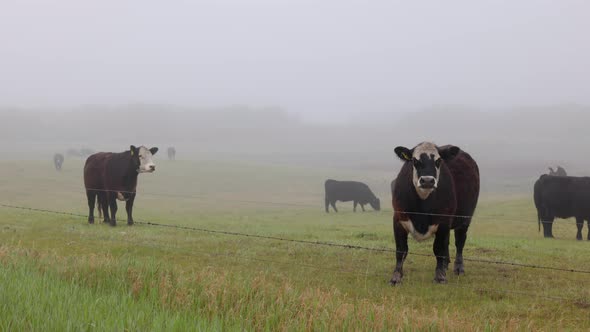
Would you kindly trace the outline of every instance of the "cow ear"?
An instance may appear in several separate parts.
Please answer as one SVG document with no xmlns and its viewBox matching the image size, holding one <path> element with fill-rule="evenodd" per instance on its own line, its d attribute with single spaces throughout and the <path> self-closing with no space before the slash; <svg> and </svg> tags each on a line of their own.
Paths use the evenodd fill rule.
<svg viewBox="0 0 590 332">
<path fill-rule="evenodd" d="M 136 154 L 137 150 L 137 148 L 133 145 L 131 145 L 130 148 L 130 152 L 132 156 Z"/>
<path fill-rule="evenodd" d="M 449 146 L 442 149 L 439 149 L 439 153 L 442 159 L 445 160 L 450 160 L 454 158 L 460 151 L 460 148 L 456 146 Z"/>
<path fill-rule="evenodd" d="M 159 149 L 156 147 L 152 147 L 150 150 L 151 154 L 154 155 L 158 152 Z"/>
<path fill-rule="evenodd" d="M 394 149 L 394 150 L 396 154 L 401 160 L 406 161 L 411 161 L 412 159 L 412 154 L 411 150 L 401 146 L 399 146 Z"/>
</svg>

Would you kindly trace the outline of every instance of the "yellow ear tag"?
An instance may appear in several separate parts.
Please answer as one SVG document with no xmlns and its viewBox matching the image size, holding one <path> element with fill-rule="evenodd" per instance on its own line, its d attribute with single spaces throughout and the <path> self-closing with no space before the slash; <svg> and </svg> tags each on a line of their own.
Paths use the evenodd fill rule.
<svg viewBox="0 0 590 332">
<path fill-rule="evenodd" d="M 132 157 L 134 154 L 133 150 L 132 149 L 131 152 L 130 150 Z"/>
<path fill-rule="evenodd" d="M 408 155 L 406 154 L 408 153 L 403 152 L 402 155 L 404 158 L 404 159 L 409 160 L 410 159 Z"/>
</svg>

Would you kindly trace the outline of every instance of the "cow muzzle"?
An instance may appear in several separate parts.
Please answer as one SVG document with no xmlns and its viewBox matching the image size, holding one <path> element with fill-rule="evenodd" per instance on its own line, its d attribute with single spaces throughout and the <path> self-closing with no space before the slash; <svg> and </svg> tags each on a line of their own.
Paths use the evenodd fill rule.
<svg viewBox="0 0 590 332">
<path fill-rule="evenodd" d="M 421 176 L 419 179 L 418 184 L 419 188 L 424 189 L 435 189 L 437 186 L 437 179 L 433 176 Z"/>
<path fill-rule="evenodd" d="M 143 166 L 138 169 L 138 173 L 151 173 L 155 172 L 156 166 L 154 165 L 145 165 L 147 166 Z"/>
</svg>

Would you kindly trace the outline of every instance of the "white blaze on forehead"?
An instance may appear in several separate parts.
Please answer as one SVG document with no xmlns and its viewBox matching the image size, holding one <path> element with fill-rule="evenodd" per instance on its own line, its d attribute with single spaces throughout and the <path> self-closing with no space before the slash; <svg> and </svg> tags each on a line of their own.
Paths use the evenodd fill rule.
<svg viewBox="0 0 590 332">
<path fill-rule="evenodd" d="M 139 172 L 151 172 L 152 170 L 152 166 L 155 166 L 155 163 L 153 161 L 152 154 L 149 149 L 148 149 L 144 146 L 142 146 L 138 148 L 139 152 L 138 151 L 140 161 Z"/>
<path fill-rule="evenodd" d="M 428 142 L 423 142 L 414 148 L 413 154 L 413 158 L 420 160 L 421 155 L 425 153 L 428 158 L 433 158 L 434 162 L 441 157 L 439 153 L 436 145 L 432 143 Z M 435 188 L 428 189 L 422 188 L 421 189 L 417 172 L 414 166 L 413 171 L 413 183 L 415 188 L 418 195 L 422 200 L 426 200 Z M 436 175 L 435 184 L 438 180 L 440 175 L 440 169 L 436 169 Z"/>
<path fill-rule="evenodd" d="M 421 155 L 425 154 L 429 157 L 431 157 L 431 155 L 434 155 L 434 160 L 440 158 L 440 154 L 439 153 L 436 145 L 432 143 L 428 142 L 424 142 L 415 147 L 413 153 L 413 157 L 419 160 Z"/>
</svg>

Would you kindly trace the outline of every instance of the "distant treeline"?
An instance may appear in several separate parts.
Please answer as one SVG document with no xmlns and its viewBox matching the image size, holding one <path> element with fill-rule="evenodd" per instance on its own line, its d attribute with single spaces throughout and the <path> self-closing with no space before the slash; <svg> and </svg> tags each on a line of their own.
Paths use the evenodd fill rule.
<svg viewBox="0 0 590 332">
<path fill-rule="evenodd" d="M 39 144 L 69 148 L 89 147 L 96 150 L 124 148 L 130 144 L 174 145 L 178 147 L 178 158 L 196 158 L 209 154 L 268 160 L 285 163 L 304 164 L 322 163 L 327 166 L 338 166 L 385 169 L 396 162 L 393 152 L 396 145 L 413 146 L 421 141 L 429 140 L 439 144 L 453 143 L 467 150 L 485 165 L 514 170 L 521 169 L 523 173 L 532 168 L 544 171 L 549 164 L 559 163 L 566 166 L 585 168 L 590 162 L 587 156 L 590 146 L 586 128 L 590 122 L 590 107 L 572 105 L 517 109 L 501 111 L 481 111 L 458 107 L 439 107 L 420 111 L 406 112 L 394 110 L 390 113 L 360 113 L 348 125 L 309 124 L 300 117 L 279 108 L 230 107 L 215 109 L 194 109 L 162 105 L 128 105 L 117 107 L 90 106 L 67 110 L 33 110 L 0 108 L 0 134 L 3 149 L 13 143 L 25 146 Z"/>
</svg>

